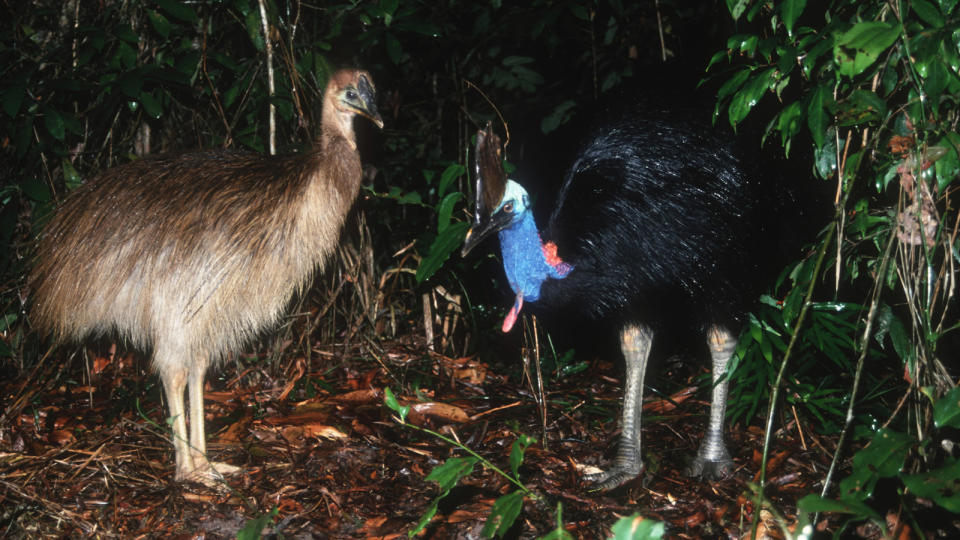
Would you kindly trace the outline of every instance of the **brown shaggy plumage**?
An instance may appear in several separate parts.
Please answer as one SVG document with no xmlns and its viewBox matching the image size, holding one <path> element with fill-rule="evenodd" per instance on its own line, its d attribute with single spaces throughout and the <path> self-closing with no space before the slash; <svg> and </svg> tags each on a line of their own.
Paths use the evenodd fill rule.
<svg viewBox="0 0 960 540">
<path fill-rule="evenodd" d="M 209 366 L 239 350 L 257 334 L 277 323 L 291 297 L 303 288 L 336 247 L 340 227 L 357 194 L 362 177 L 352 121 L 357 113 L 382 126 L 369 73 L 343 69 L 332 76 L 324 93 L 322 130 L 314 150 L 281 158 L 229 151 L 211 151 L 142 159 L 106 170 L 72 193 L 47 224 L 38 241 L 35 263 L 30 280 L 33 324 L 58 340 L 81 340 L 92 335 L 118 335 L 137 348 L 153 351 L 152 364 L 160 375 L 168 399 L 173 428 L 177 478 L 210 482 L 214 468 L 206 458 L 202 400 L 204 375 Z M 190 437 L 186 431 L 184 389 L 189 383 Z"/>
</svg>

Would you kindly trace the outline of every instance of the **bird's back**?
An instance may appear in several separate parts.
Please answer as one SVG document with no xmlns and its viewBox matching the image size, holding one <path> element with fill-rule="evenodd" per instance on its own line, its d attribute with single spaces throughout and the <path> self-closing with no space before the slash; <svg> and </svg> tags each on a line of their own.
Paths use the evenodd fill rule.
<svg viewBox="0 0 960 540">
<path fill-rule="evenodd" d="M 672 317 L 695 318 L 694 323 L 725 320 L 740 313 L 755 284 L 756 263 L 751 259 L 758 237 L 753 215 L 757 204 L 755 178 L 745 170 L 728 143 L 710 127 L 654 111 L 640 111 L 603 124 L 580 151 L 566 176 L 544 236 L 557 244 L 560 257 L 575 267 L 565 280 L 550 280 L 545 284 L 541 303 L 546 307 L 577 310 L 592 318 L 627 317 L 653 324 Z"/>
</svg>

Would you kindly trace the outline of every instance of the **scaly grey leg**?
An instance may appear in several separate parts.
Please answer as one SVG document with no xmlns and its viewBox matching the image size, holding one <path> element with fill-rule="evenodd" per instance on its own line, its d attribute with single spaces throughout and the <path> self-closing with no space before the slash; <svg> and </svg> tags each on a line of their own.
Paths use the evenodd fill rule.
<svg viewBox="0 0 960 540">
<path fill-rule="evenodd" d="M 621 330 L 621 346 L 626 365 L 626 378 L 624 392 L 622 419 L 622 430 L 617 454 L 610 469 L 598 474 L 588 475 L 585 479 L 600 490 L 610 490 L 640 475 L 643 470 L 641 454 L 641 419 L 644 375 L 646 370 L 653 336 L 652 330 L 646 326 L 629 324 Z"/>
<path fill-rule="evenodd" d="M 696 457 L 690 465 L 687 471 L 690 476 L 705 477 L 718 479 L 728 477 L 732 472 L 734 464 L 724 443 L 723 432 L 728 390 L 729 377 L 725 376 L 728 363 L 735 350 L 737 342 L 736 337 L 728 330 L 720 326 L 712 326 L 706 334 L 712 360 L 712 375 L 713 385 L 710 415 L 705 435 Z"/>
</svg>

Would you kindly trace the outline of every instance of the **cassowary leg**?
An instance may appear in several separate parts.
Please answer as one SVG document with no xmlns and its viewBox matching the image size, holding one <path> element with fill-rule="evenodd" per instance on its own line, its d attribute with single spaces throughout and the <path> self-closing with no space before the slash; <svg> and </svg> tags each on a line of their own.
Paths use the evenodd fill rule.
<svg viewBox="0 0 960 540">
<path fill-rule="evenodd" d="M 726 374 L 727 365 L 735 350 L 737 342 L 736 338 L 728 329 L 718 326 L 712 326 L 706 334 L 712 359 L 712 377 L 713 385 L 710 415 L 705 435 L 696 457 L 690 465 L 687 472 L 691 476 L 719 479 L 728 477 L 732 472 L 734 464 L 724 443 L 723 435 L 729 378 Z"/>
<path fill-rule="evenodd" d="M 170 421 L 172 422 L 176 469 L 175 479 L 179 481 L 187 478 L 194 469 L 193 457 L 189 447 L 189 443 L 187 438 L 186 415 L 184 396 L 187 380 L 186 370 L 174 368 L 168 365 L 160 364 L 160 376 L 168 403 Z"/>
<path fill-rule="evenodd" d="M 190 368 L 188 378 L 190 409 L 190 451 L 194 466 L 190 479 L 209 485 L 215 485 L 221 475 L 235 473 L 239 468 L 223 463 L 209 461 L 206 454 L 205 429 L 205 420 L 203 400 L 204 379 L 207 366 L 205 362 L 196 362 Z"/>
<path fill-rule="evenodd" d="M 601 473 L 586 476 L 586 480 L 593 483 L 598 490 L 609 490 L 637 477 L 643 472 L 641 453 L 641 414 L 644 378 L 654 333 L 650 328 L 640 325 L 627 325 L 621 332 L 621 347 L 625 359 L 626 371 L 622 418 L 622 430 L 617 453 L 611 468 Z"/>
</svg>

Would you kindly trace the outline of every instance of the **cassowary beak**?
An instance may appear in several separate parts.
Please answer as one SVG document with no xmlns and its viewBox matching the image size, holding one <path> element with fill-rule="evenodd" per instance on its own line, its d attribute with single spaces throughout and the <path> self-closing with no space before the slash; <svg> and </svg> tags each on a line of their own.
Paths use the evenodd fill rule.
<svg viewBox="0 0 960 540">
<path fill-rule="evenodd" d="M 374 87 L 365 76 L 361 76 L 358 81 L 356 88 L 358 94 L 357 99 L 353 99 L 348 102 L 352 109 L 358 114 L 367 118 L 382 130 L 384 123 L 378 111 L 375 101 L 376 97 Z"/>
<path fill-rule="evenodd" d="M 475 220 L 471 227 L 467 232 L 461 252 L 461 256 L 464 257 L 478 244 L 491 235 L 506 227 L 511 221 L 512 215 L 504 211 L 500 211 L 489 217 L 485 217 L 475 216 Z"/>
</svg>

